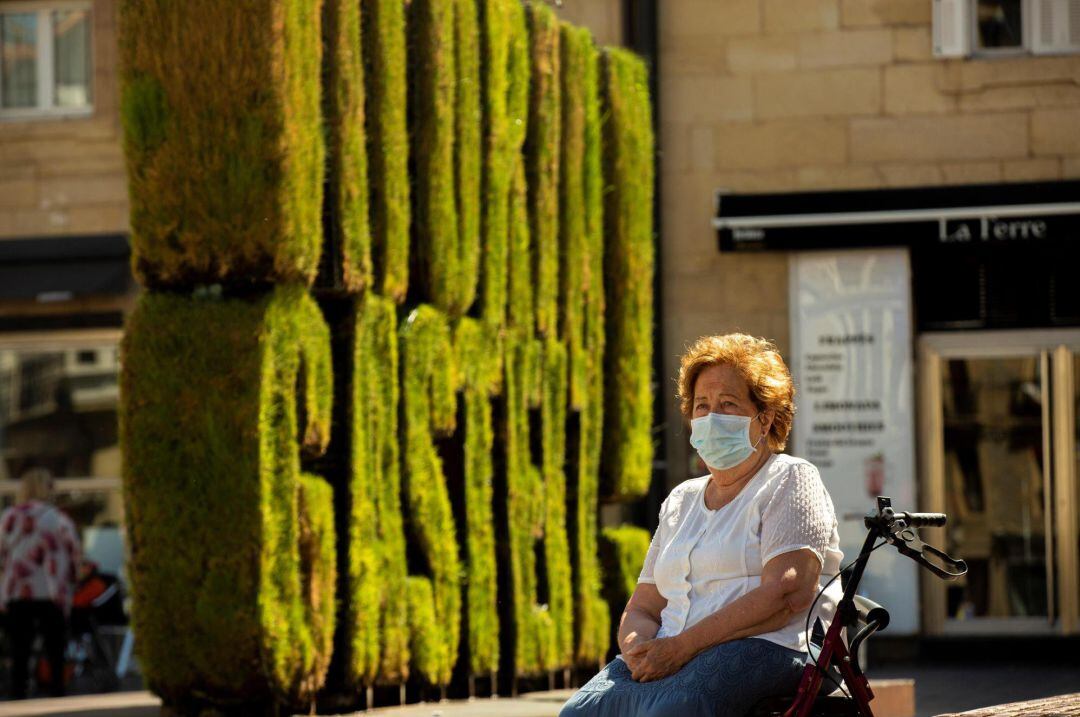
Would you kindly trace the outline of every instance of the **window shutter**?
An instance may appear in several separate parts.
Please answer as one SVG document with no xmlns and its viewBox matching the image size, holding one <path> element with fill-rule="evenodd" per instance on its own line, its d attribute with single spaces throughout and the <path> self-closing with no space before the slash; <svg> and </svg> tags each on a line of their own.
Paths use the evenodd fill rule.
<svg viewBox="0 0 1080 717">
<path fill-rule="evenodd" d="M 971 17 L 969 0 L 933 0 L 933 48 L 935 57 L 964 57 L 970 54 Z"/>
<path fill-rule="evenodd" d="M 1080 0 L 1032 0 L 1031 8 L 1032 40 L 1031 50 L 1035 54 L 1054 54 L 1080 51 Z"/>
</svg>

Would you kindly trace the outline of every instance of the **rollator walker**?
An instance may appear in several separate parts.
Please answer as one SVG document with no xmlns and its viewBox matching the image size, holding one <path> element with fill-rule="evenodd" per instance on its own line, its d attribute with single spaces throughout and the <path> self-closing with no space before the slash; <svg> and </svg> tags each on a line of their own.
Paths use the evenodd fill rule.
<svg viewBox="0 0 1080 717">
<path fill-rule="evenodd" d="M 888 611 L 872 601 L 856 594 L 866 565 L 873 550 L 888 544 L 942 579 L 953 580 L 967 573 L 966 563 L 920 541 L 917 527 L 946 525 L 947 515 L 940 513 L 915 513 L 894 511 L 889 497 L 877 497 L 877 511 L 866 516 L 864 522 L 869 531 L 859 556 L 844 573 L 844 594 L 815 659 L 812 652 L 795 697 L 775 698 L 760 703 L 750 714 L 754 717 L 874 717 L 870 705 L 874 695 L 858 661 L 859 646 L 873 634 L 886 628 L 890 619 Z M 828 679 L 840 688 L 834 675 L 837 671 L 849 692 L 844 695 L 819 695 L 824 680 Z M 845 629 L 848 636 L 855 635 L 845 643 Z"/>
</svg>

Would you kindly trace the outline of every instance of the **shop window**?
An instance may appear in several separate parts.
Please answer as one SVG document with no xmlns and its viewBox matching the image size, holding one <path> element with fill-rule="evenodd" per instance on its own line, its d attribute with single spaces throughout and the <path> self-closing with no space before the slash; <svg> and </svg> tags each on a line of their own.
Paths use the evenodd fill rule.
<svg viewBox="0 0 1080 717">
<path fill-rule="evenodd" d="M 981 329 L 1022 329 L 1080 325 L 1080 283 L 1075 280 L 1072 269 L 1080 259 L 1080 251 L 1071 240 L 1038 244 L 979 244 L 969 247 L 916 246 L 912 248 L 913 290 L 917 330 L 922 331 Z"/>
<path fill-rule="evenodd" d="M 32 468 L 45 468 L 55 477 L 57 489 L 56 503 L 69 512 L 81 529 L 118 530 L 122 522 L 122 508 L 117 420 L 119 369 L 114 345 L 53 349 L 0 349 L 0 505 L 10 505 L 14 500 L 19 478 Z M 84 360 L 88 356 L 94 356 L 92 364 Z"/>
<path fill-rule="evenodd" d="M 0 2 L 0 117 L 16 118 L 57 115 L 86 114 L 91 110 L 93 81 L 90 4 L 85 2 L 28 3 Z"/>
</svg>

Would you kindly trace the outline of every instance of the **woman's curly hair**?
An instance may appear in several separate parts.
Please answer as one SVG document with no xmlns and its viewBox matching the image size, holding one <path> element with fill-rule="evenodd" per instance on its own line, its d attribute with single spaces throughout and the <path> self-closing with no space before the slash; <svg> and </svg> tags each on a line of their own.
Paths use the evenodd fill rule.
<svg viewBox="0 0 1080 717">
<path fill-rule="evenodd" d="M 682 357 L 678 381 L 678 396 L 683 417 L 689 422 L 692 415 L 693 396 L 696 380 L 704 369 L 717 365 L 731 365 L 748 384 L 751 399 L 762 410 L 773 410 L 774 418 L 768 434 L 768 444 L 771 452 L 780 452 L 785 448 L 792 424 L 795 408 L 794 400 L 795 390 L 790 372 L 774 343 L 768 340 L 739 333 L 700 337 Z"/>
</svg>

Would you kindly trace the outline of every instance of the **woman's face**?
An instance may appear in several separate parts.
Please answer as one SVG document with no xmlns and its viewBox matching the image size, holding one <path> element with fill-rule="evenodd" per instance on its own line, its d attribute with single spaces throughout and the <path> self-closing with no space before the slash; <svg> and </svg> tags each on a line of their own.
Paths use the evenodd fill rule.
<svg viewBox="0 0 1080 717">
<path fill-rule="evenodd" d="M 750 397 L 749 387 L 736 370 L 728 364 L 710 366 L 702 370 L 695 381 L 692 418 L 702 417 L 711 413 L 750 416 L 756 415 L 759 410 Z"/>
<path fill-rule="evenodd" d="M 770 411 L 763 412 L 751 399 L 749 387 L 734 367 L 726 364 L 708 366 L 698 375 L 694 386 L 692 418 L 702 417 L 712 413 L 755 417 L 761 414 L 761 419 L 752 421 L 750 429 L 750 438 L 752 443 L 757 443 L 762 433 L 767 431 L 771 423 L 772 415 Z"/>
</svg>

